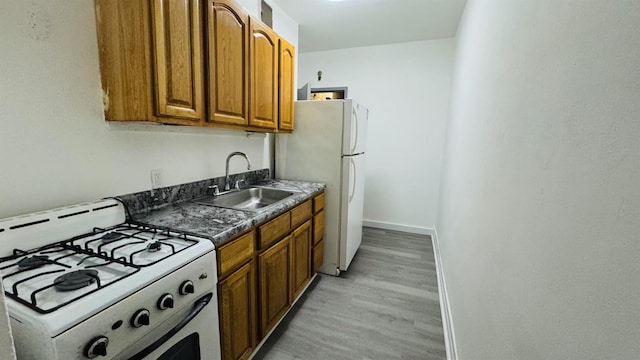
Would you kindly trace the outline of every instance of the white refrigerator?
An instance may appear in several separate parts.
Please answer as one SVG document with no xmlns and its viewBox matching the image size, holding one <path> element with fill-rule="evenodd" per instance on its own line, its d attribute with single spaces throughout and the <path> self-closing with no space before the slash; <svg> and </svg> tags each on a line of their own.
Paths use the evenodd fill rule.
<svg viewBox="0 0 640 360">
<path fill-rule="evenodd" d="M 347 270 L 362 241 L 362 227 L 364 192 L 364 177 L 366 134 L 368 111 L 365 107 L 350 99 L 344 100 L 310 101 L 295 101 L 295 131 L 291 134 L 278 134 L 276 138 L 276 178 L 321 182 L 326 183 L 325 202 L 324 262 L 320 272 L 336 276 Z"/>
</svg>

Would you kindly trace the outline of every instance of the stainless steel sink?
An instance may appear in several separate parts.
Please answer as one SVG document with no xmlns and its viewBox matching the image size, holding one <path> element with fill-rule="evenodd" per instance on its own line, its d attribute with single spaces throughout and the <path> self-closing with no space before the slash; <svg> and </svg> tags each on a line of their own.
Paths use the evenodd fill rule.
<svg viewBox="0 0 640 360">
<path fill-rule="evenodd" d="M 263 211 L 299 193 L 298 191 L 276 189 L 261 187 L 253 187 L 213 197 L 200 199 L 196 201 L 199 204 L 215 206 L 239 210 L 252 211 Z"/>
</svg>

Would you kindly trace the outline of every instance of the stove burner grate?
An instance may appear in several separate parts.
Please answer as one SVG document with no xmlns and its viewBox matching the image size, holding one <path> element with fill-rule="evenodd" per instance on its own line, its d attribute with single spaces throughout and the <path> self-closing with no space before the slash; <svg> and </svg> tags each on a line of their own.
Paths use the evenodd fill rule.
<svg viewBox="0 0 640 360">
<path fill-rule="evenodd" d="M 3 272 L 8 269 L 18 267 L 16 271 L 2 274 L 3 280 L 27 272 L 35 272 L 19 279 L 3 292 L 6 296 L 39 313 L 45 314 L 53 312 L 76 301 L 135 274 L 142 268 L 154 265 L 170 256 L 173 256 L 198 243 L 200 241 L 190 238 L 187 233 L 153 227 L 135 222 L 128 222 L 107 228 L 94 228 L 92 232 L 75 236 L 69 239 L 26 251 L 14 248 L 12 256 L 0 257 L 0 271 Z M 123 274 L 105 284 L 98 275 L 98 271 L 90 269 L 109 265 L 118 264 L 125 267 Z M 57 303 L 44 305 L 39 304 L 42 294 L 50 289 L 59 292 L 68 292 L 70 296 Z M 84 255 L 104 260 L 104 264 L 84 265 L 82 261 L 74 266 L 60 261 L 64 258 L 78 255 Z M 31 261 L 45 261 L 47 266 L 34 271 L 29 268 L 19 267 L 17 263 L 26 257 L 35 257 L 31 260 L 26 260 L 23 265 L 29 266 Z M 44 276 L 51 276 L 50 280 L 45 281 L 46 285 L 35 289 L 22 286 L 44 278 Z M 146 253 L 155 251 L 166 252 L 166 256 L 161 256 L 157 260 L 146 262 Z M 131 254 L 116 257 L 116 250 L 135 245 Z M 141 264 L 134 262 L 136 256 L 145 257 Z M 119 241 L 118 246 L 108 245 L 106 241 Z M 181 241 L 185 243 L 181 247 L 171 241 Z M 59 252 L 66 254 L 62 256 L 51 255 Z M 71 290 L 86 288 L 81 292 L 75 292 Z M 146 242 L 150 244 L 138 247 Z M 76 269 L 82 265 L 83 269 Z"/>
<path fill-rule="evenodd" d="M 90 285 L 98 281 L 98 287 L 99 283 L 98 271 L 94 270 L 78 270 L 76 271 L 68 272 L 56 278 L 54 282 L 56 290 L 63 291 L 70 291 L 79 289 Z"/>
<path fill-rule="evenodd" d="M 108 232 L 101 237 L 100 238 L 103 243 L 107 243 L 107 244 L 121 239 L 126 237 L 125 235 L 117 233 L 118 232 Z"/>
<path fill-rule="evenodd" d="M 33 269 L 41 267 L 50 262 L 48 259 L 49 257 L 45 255 L 35 255 L 33 256 L 25 257 L 20 260 L 17 264 L 19 268 L 24 269 Z"/>
</svg>

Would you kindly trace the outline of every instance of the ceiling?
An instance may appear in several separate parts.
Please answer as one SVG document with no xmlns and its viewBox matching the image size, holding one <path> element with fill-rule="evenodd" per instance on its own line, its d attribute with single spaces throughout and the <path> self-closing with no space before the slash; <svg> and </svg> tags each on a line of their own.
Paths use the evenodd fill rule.
<svg viewBox="0 0 640 360">
<path fill-rule="evenodd" d="M 467 0 L 295 0 L 277 0 L 276 3 L 299 24 L 299 52 L 308 52 L 423 40 L 454 37 Z"/>
</svg>

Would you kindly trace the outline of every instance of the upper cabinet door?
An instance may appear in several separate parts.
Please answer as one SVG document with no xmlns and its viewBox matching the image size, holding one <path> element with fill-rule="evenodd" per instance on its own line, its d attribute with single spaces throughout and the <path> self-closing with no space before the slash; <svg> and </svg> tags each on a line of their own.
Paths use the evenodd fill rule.
<svg viewBox="0 0 640 360">
<path fill-rule="evenodd" d="M 199 0 L 152 0 L 152 25 L 154 56 L 154 64 L 156 112 L 158 116 L 176 117 L 199 121 L 204 118 L 204 97 L 202 47 L 201 12 Z"/>
<path fill-rule="evenodd" d="M 277 127 L 277 109 L 278 95 L 277 91 L 278 71 L 278 36 L 268 27 L 258 20 L 250 19 L 250 27 L 251 31 L 250 44 L 250 66 L 251 80 L 250 84 L 251 94 L 251 108 L 249 125 L 259 127 L 274 129 Z"/>
<path fill-rule="evenodd" d="M 231 0 L 208 0 L 207 7 L 208 55 L 208 66 L 209 70 L 208 85 L 209 112 L 207 121 L 219 123 L 241 125 L 248 125 L 249 69 L 249 18 L 247 14 L 241 7 Z"/>
<path fill-rule="evenodd" d="M 294 107 L 293 103 L 294 95 L 295 54 L 295 47 L 283 39 L 280 40 L 279 82 L 279 125 L 279 129 L 284 130 L 294 130 Z"/>
</svg>

